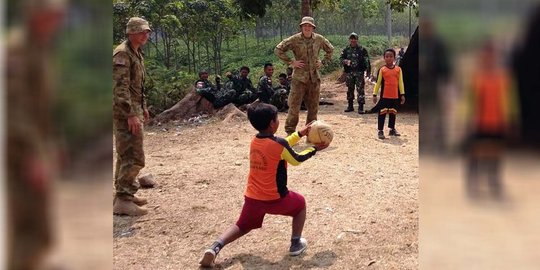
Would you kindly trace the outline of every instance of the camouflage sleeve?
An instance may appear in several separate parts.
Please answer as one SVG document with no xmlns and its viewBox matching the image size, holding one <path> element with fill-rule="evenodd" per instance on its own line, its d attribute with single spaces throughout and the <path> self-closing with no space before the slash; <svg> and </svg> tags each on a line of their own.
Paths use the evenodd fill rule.
<svg viewBox="0 0 540 270">
<path fill-rule="evenodd" d="M 322 48 L 326 53 L 322 62 L 324 63 L 322 64 L 327 64 L 331 62 L 332 58 L 332 54 L 334 50 L 334 48 L 332 44 L 325 38 L 323 36 L 323 44 Z"/>
<path fill-rule="evenodd" d="M 285 39 L 278 44 L 275 48 L 274 52 L 276 56 L 288 65 L 292 62 L 292 59 L 285 53 L 289 50 L 290 50 L 293 43 L 293 36 L 290 37 Z"/>
<path fill-rule="evenodd" d="M 118 112 L 126 118 L 136 115 L 135 114 L 134 110 L 132 110 L 130 94 L 129 86 L 130 82 L 130 60 L 128 55 L 124 52 L 120 52 L 113 56 L 113 72 L 114 88 L 113 93 L 114 97 L 113 99 L 114 109 L 120 111 Z"/>
<path fill-rule="evenodd" d="M 368 52 L 367 51 L 364 47 L 362 52 L 364 56 L 363 58 L 364 58 L 366 70 L 368 75 L 372 74 L 371 73 L 371 65 Z"/>
<path fill-rule="evenodd" d="M 343 62 L 346 58 L 346 53 L 347 55 L 346 51 L 346 48 L 342 50 L 340 58 L 340 62 Z"/>
</svg>

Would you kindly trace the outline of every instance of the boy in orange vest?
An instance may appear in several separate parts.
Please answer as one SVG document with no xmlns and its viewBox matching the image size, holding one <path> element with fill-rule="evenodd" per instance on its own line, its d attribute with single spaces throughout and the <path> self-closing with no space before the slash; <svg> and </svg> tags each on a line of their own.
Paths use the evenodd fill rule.
<svg viewBox="0 0 540 270">
<path fill-rule="evenodd" d="M 373 94 L 373 103 L 377 105 L 377 95 L 380 89 L 381 91 L 381 99 L 377 106 L 381 108 L 379 112 L 378 121 L 378 139 L 385 139 L 383 131 L 386 115 L 389 114 L 389 122 L 388 126 L 390 129 L 389 135 L 392 136 L 401 136 L 400 135 L 395 128 L 395 124 L 398 104 L 405 104 L 405 92 L 402 71 L 400 67 L 394 64 L 396 53 L 393 49 L 386 49 L 384 53 L 384 58 L 386 65 L 379 69 L 376 83 Z"/>
<path fill-rule="evenodd" d="M 261 228 L 265 214 L 293 216 L 291 244 L 288 255 L 295 256 L 300 255 L 307 247 L 307 241 L 301 237 L 306 216 L 305 198 L 301 194 L 287 190 L 287 163 L 296 166 L 315 155 L 319 151 L 325 149 L 328 145 L 312 145 L 299 154 L 290 147 L 299 141 L 301 137 L 306 136 L 310 130 L 309 124 L 299 131 L 294 132 L 286 138 L 282 138 L 274 136 L 279 126 L 278 111 L 274 105 L 257 102 L 248 106 L 247 113 L 249 121 L 258 133 L 252 141 L 250 148 L 250 169 L 246 189 L 244 195 L 244 204 L 239 218 L 235 225 L 230 226 L 205 252 L 199 263 L 203 267 L 211 267 L 219 251 L 225 246 L 254 229 Z"/>
</svg>

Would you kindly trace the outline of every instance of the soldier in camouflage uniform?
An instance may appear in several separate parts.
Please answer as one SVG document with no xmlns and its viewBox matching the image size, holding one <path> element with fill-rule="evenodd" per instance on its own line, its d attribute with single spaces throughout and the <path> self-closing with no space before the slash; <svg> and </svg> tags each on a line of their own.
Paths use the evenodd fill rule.
<svg viewBox="0 0 540 270">
<path fill-rule="evenodd" d="M 136 197 L 135 194 L 139 188 L 139 184 L 135 180 L 140 171 L 145 165 L 145 158 L 143 148 L 143 122 L 149 118 L 144 91 L 144 82 L 146 74 L 143 59 L 143 54 L 141 48 L 147 41 L 151 30 L 147 21 L 141 18 L 135 17 L 129 19 L 126 29 L 128 39 L 115 48 L 113 54 L 113 78 L 114 82 L 113 117 L 115 144 L 117 155 L 115 175 L 115 187 L 116 191 L 113 208 L 114 213 L 134 216 L 147 214 L 147 210 L 141 206 L 147 203 L 146 199 Z"/>
<path fill-rule="evenodd" d="M 364 72 L 367 71 L 367 74 L 371 74 L 371 66 L 367 50 L 358 44 L 358 35 L 352 32 L 349 37 L 350 45 L 345 48 L 342 52 L 340 59 L 343 64 L 345 73 L 347 74 L 346 79 L 346 84 L 348 89 L 347 94 L 348 107 L 344 111 L 349 112 L 354 111 L 353 102 L 354 104 L 354 94 L 355 86 L 357 91 L 358 113 L 364 115 L 365 93 L 364 89 L 365 85 Z"/>
<path fill-rule="evenodd" d="M 200 79 L 195 82 L 195 89 L 197 93 L 205 98 L 209 101 L 213 103 L 215 101 L 216 95 L 219 90 L 220 83 L 220 76 L 216 77 L 216 84 L 219 86 L 217 87 L 208 80 L 208 72 L 205 70 L 203 70 L 199 72 L 199 78 Z"/>
<path fill-rule="evenodd" d="M 259 100 L 264 103 L 268 103 L 276 106 L 279 111 L 283 111 L 286 110 L 286 106 L 287 94 L 286 90 L 279 86 L 273 87 L 272 78 L 273 73 L 274 69 L 272 63 L 266 63 L 264 66 L 264 75 L 259 79 L 257 96 L 259 96 Z"/>
<path fill-rule="evenodd" d="M 292 66 L 294 70 L 292 76 L 291 90 L 288 99 L 288 104 L 289 108 L 284 130 L 289 134 L 293 133 L 296 129 L 299 119 L 299 113 L 302 100 L 304 100 L 308 111 L 306 123 L 316 120 L 318 111 L 320 91 L 320 74 L 319 69 L 325 64 L 330 62 L 334 48 L 330 42 L 320 34 L 313 33 L 315 26 L 313 17 L 304 17 L 300 24 L 301 32 L 287 38 L 278 44 L 275 49 L 275 54 L 288 65 Z M 319 58 L 319 51 L 323 49 L 326 53 L 323 62 Z M 294 61 L 286 53 L 290 50 L 294 53 Z"/>
<path fill-rule="evenodd" d="M 55 237 L 52 221 L 55 215 L 51 215 L 51 191 L 55 186 L 54 179 L 56 175 L 58 149 L 54 138 L 55 124 L 52 120 L 53 105 L 55 90 L 51 71 L 54 52 L 54 38 L 61 28 L 66 9 L 64 1 L 46 0 L 44 1 L 19 1 L 25 9 L 15 13 L 23 18 L 20 22 L 11 24 L 7 30 L 5 53 L 5 71 L 6 88 L 4 93 L 5 103 L 4 117 L 5 121 L 5 156 L 4 164 L 5 170 L 5 192 L 6 212 L 4 218 L 6 226 L 4 252 L 4 269 L 45 269 L 44 265 L 51 255 Z M 41 19 L 47 17 L 47 22 Z"/>
<path fill-rule="evenodd" d="M 239 106 L 251 103 L 257 99 L 256 89 L 253 87 L 253 83 L 251 81 L 248 77 L 250 70 L 247 66 L 241 66 L 239 75 L 228 75 L 229 80 L 225 86 L 228 90 L 232 89 L 236 91 L 233 99 L 234 105 Z M 227 97 L 230 95 L 230 91 L 226 91 L 224 93 Z"/>
</svg>

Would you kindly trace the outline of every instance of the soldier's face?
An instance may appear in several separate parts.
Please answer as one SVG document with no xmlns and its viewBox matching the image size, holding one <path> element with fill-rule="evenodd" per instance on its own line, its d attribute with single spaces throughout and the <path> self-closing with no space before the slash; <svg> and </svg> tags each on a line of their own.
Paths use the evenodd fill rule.
<svg viewBox="0 0 540 270">
<path fill-rule="evenodd" d="M 274 71 L 274 67 L 273 66 L 269 66 L 265 68 L 265 72 L 266 76 L 272 77 L 270 76 L 272 76 Z"/>
<path fill-rule="evenodd" d="M 147 30 L 136 34 L 133 34 L 134 41 L 138 44 L 140 45 L 144 45 L 147 41 L 149 37 L 150 33 L 151 32 Z"/>
<path fill-rule="evenodd" d="M 201 76 L 202 81 L 203 80 L 207 80 L 209 75 L 207 74 L 209 73 L 202 73 Z"/>
<path fill-rule="evenodd" d="M 244 78 L 246 78 L 248 76 L 249 72 L 246 70 L 244 69 L 240 71 L 240 76 Z"/>
<path fill-rule="evenodd" d="M 279 81 L 281 85 L 285 85 L 287 81 L 286 78 L 282 77 L 279 77 Z"/>
<path fill-rule="evenodd" d="M 350 38 L 349 41 L 350 41 L 350 45 L 354 47 L 355 46 L 357 46 L 358 42 L 358 40 L 353 38 Z"/>
<path fill-rule="evenodd" d="M 306 23 L 302 25 L 301 24 L 302 34 L 306 37 L 311 37 L 314 29 L 315 28 L 311 25 Z"/>
</svg>

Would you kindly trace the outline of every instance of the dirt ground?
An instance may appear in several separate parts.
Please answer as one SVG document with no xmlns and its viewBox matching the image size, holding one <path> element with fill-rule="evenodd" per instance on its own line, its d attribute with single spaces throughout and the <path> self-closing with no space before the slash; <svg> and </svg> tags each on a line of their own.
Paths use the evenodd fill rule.
<svg viewBox="0 0 540 270">
<path fill-rule="evenodd" d="M 216 269 L 417 269 L 418 263 L 418 115 L 411 113 L 398 114 L 396 127 L 403 136 L 377 140 L 377 114 L 344 113 L 346 90 L 345 84 L 336 84 L 333 79 L 326 78 L 321 86 L 323 98 L 335 104 L 321 106 L 318 118 L 333 126 L 334 140 L 329 147 L 298 167 L 288 166 L 289 189 L 303 194 L 307 202 L 307 218 L 303 235 L 309 242 L 308 250 L 300 257 L 288 257 L 288 248 L 290 243 L 291 217 L 267 216 L 261 229 L 254 231 L 225 247 L 216 259 Z M 204 250 L 218 237 L 221 232 L 236 221 L 241 210 L 245 185 L 249 168 L 249 144 L 255 133 L 247 120 L 232 120 L 225 122 L 215 119 L 195 118 L 190 121 L 151 127 L 145 131 L 146 166 L 141 173 L 152 173 L 159 184 L 156 188 L 140 190 L 138 195 L 149 199 L 149 215 L 136 218 L 114 215 L 113 244 L 115 269 L 198 269 L 198 262 Z M 285 113 L 279 113 L 281 127 L 276 135 L 284 136 Z M 366 84 L 366 96 L 371 97 L 373 85 Z M 302 140 L 294 149 L 298 150 L 306 147 Z M 304 110 L 300 115 L 301 123 L 305 120 L 306 114 Z M 372 107 L 371 98 L 367 98 L 367 109 Z"/>
</svg>

